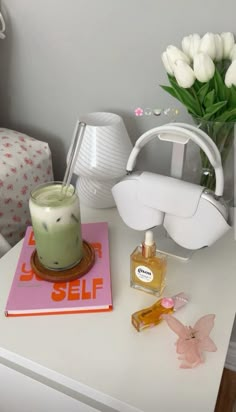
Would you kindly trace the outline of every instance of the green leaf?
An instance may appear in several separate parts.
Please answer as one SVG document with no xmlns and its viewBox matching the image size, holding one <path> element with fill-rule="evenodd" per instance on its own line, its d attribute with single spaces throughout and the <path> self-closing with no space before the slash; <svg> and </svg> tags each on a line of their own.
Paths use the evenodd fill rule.
<svg viewBox="0 0 236 412">
<path fill-rule="evenodd" d="M 175 91 L 172 87 L 163 85 L 160 85 L 160 87 L 171 95 L 175 98 L 177 98 Z"/>
<path fill-rule="evenodd" d="M 197 111 L 202 114 L 202 106 L 197 95 L 196 91 L 194 87 L 192 87 L 189 89 L 191 93 L 194 98 L 195 103 L 197 107 L 196 108 Z"/>
<path fill-rule="evenodd" d="M 227 104 L 227 101 L 222 101 L 224 102 L 219 102 L 212 105 L 206 108 L 206 113 L 203 117 L 204 120 L 210 120 L 212 116 L 212 119 L 212 120 L 216 120 L 215 119 L 213 116 L 216 113 L 221 109 Z"/>
<path fill-rule="evenodd" d="M 202 104 L 207 93 L 209 88 L 209 82 L 208 82 L 204 84 L 197 92 L 198 97 L 201 104 Z"/>
<path fill-rule="evenodd" d="M 227 99 L 227 94 L 226 87 L 224 83 L 223 79 L 220 74 L 217 68 L 215 68 L 215 71 L 213 79 L 214 79 L 215 92 L 217 97 L 218 97 L 218 101 L 223 101 Z"/>
<path fill-rule="evenodd" d="M 228 89 L 229 93 L 228 100 L 228 108 L 231 109 L 232 107 L 232 109 L 236 107 L 236 86 L 232 85 L 231 88 Z"/>
<path fill-rule="evenodd" d="M 215 96 L 215 90 L 211 90 L 205 97 L 204 102 L 205 107 L 208 108 L 208 107 L 213 105 L 214 104 Z"/>
<path fill-rule="evenodd" d="M 232 109 L 234 110 L 227 111 L 225 112 L 215 119 L 215 121 L 223 122 L 236 121 L 236 108 Z"/>
<path fill-rule="evenodd" d="M 202 83 L 196 79 L 193 86 L 197 93 L 201 88 L 202 86 Z"/>
<path fill-rule="evenodd" d="M 174 78 L 170 77 L 169 76 L 169 80 L 173 89 L 174 89 L 178 100 L 184 104 L 190 113 L 195 115 L 196 116 L 201 116 L 202 114 L 199 108 L 195 98 L 191 95 L 190 89 L 185 89 L 179 86 Z"/>
</svg>

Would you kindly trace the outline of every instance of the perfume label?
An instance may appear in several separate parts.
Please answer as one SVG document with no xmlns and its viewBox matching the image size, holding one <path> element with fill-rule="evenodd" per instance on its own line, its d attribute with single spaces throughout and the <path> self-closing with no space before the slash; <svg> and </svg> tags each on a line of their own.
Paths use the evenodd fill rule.
<svg viewBox="0 0 236 412">
<path fill-rule="evenodd" d="M 144 282 L 150 282 L 152 281 L 154 277 L 153 273 L 148 267 L 144 266 L 137 266 L 135 270 L 135 274 L 138 278 L 140 280 Z"/>
</svg>

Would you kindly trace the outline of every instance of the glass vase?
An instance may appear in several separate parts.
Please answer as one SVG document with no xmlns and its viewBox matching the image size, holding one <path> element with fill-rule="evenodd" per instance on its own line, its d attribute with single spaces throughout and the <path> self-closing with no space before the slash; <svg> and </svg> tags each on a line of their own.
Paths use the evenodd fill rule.
<svg viewBox="0 0 236 412">
<path fill-rule="evenodd" d="M 224 192 L 223 196 L 225 200 L 232 206 L 234 206 L 234 151 L 235 129 L 235 122 L 226 122 L 208 121 L 199 118 L 194 120 L 196 125 L 205 132 L 209 135 L 216 145 L 220 153 L 224 172 Z M 215 187 L 215 175 L 214 170 L 204 152 L 200 150 L 201 165 L 200 176 L 200 184 L 205 187 L 209 189 L 214 191 Z"/>
</svg>

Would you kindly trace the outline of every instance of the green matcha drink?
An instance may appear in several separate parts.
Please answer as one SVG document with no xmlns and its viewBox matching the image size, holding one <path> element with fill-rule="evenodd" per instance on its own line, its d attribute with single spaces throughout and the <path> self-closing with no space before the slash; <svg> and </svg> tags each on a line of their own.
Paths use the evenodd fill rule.
<svg viewBox="0 0 236 412">
<path fill-rule="evenodd" d="M 82 259 L 82 248 L 81 225 L 79 200 L 75 192 L 75 188 L 71 185 L 65 190 L 61 191 L 62 182 L 49 182 L 38 186 L 31 192 L 29 205 L 36 244 L 37 253 L 41 263 L 47 268 L 54 270 L 63 270 L 74 266 Z"/>
</svg>

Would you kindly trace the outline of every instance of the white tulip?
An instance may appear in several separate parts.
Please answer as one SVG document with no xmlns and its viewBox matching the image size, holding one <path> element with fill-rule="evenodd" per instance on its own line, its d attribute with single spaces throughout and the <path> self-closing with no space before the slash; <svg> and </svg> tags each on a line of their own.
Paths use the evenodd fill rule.
<svg viewBox="0 0 236 412">
<path fill-rule="evenodd" d="M 228 88 L 229 88 L 233 85 L 235 85 L 236 87 L 236 60 L 233 60 L 226 72 L 225 79 L 225 83 Z"/>
<path fill-rule="evenodd" d="M 186 36 L 183 38 L 181 43 L 182 49 L 185 54 L 186 55 L 190 57 L 189 51 L 190 47 L 191 40 L 190 35 L 188 36 Z"/>
<path fill-rule="evenodd" d="M 168 58 L 167 52 L 165 52 L 167 51 L 163 52 L 161 56 L 163 64 L 168 74 L 173 76 L 173 70 Z"/>
<path fill-rule="evenodd" d="M 166 50 L 168 60 L 172 68 L 172 71 L 174 65 L 177 60 L 182 60 L 189 64 L 190 62 L 190 60 L 188 56 L 181 50 L 174 46 L 170 45 L 169 45 Z"/>
<path fill-rule="evenodd" d="M 180 87 L 185 88 L 190 88 L 194 83 L 196 78 L 194 73 L 192 69 L 189 64 L 182 60 L 176 60 L 176 61 L 173 67 L 175 77 L 177 82 Z"/>
<path fill-rule="evenodd" d="M 215 44 L 215 61 L 221 61 L 223 57 L 223 42 L 222 38 L 219 34 L 215 34 L 214 36 Z"/>
<path fill-rule="evenodd" d="M 194 73 L 196 77 L 199 81 L 204 83 L 205 82 L 209 81 L 214 75 L 215 71 L 215 66 L 213 61 L 209 55 L 205 53 L 202 52 L 195 55 L 193 63 L 193 67 Z"/>
<path fill-rule="evenodd" d="M 199 52 L 202 52 L 208 54 L 212 60 L 214 60 L 216 55 L 215 36 L 213 33 L 206 33 L 202 38 L 200 43 Z"/>
<path fill-rule="evenodd" d="M 228 59 L 230 55 L 231 49 L 233 48 L 234 44 L 234 35 L 230 32 L 224 32 L 220 34 L 223 42 L 223 57 L 224 59 Z"/>
<path fill-rule="evenodd" d="M 236 58 L 236 45 L 235 43 L 232 49 L 231 48 L 230 56 L 229 56 L 231 61 L 235 60 Z"/>
<path fill-rule="evenodd" d="M 189 56 L 189 52 L 191 40 L 191 35 L 187 36 L 186 36 L 183 38 L 181 43 L 183 52 L 188 56 Z"/>
<path fill-rule="evenodd" d="M 192 60 L 194 56 L 199 50 L 201 39 L 199 35 L 200 34 L 195 33 L 188 36 L 185 36 L 182 40 L 182 48 L 185 54 L 190 57 L 191 61 Z"/>
</svg>

